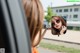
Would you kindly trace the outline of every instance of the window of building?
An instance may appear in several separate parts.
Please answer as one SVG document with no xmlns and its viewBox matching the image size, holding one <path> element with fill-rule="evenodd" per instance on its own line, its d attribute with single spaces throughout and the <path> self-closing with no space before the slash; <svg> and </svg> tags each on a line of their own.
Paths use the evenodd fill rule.
<svg viewBox="0 0 80 53">
<path fill-rule="evenodd" d="M 68 12 L 68 9 L 64 9 L 64 12 Z"/>
<path fill-rule="evenodd" d="M 58 10 L 55 11 L 58 12 Z"/>
<path fill-rule="evenodd" d="M 78 8 L 74 8 L 74 11 L 78 11 L 80 9 Z"/>
<path fill-rule="evenodd" d="M 77 13 L 76 15 L 73 15 L 73 18 L 78 18 L 78 17 Z"/>
<path fill-rule="evenodd" d="M 67 18 L 67 16 L 61 16 L 66 20 Z"/>
<path fill-rule="evenodd" d="M 59 12 L 62 12 L 62 9 L 60 9 Z"/>
<path fill-rule="evenodd" d="M 72 12 L 72 9 L 70 9 L 70 12 Z"/>
</svg>

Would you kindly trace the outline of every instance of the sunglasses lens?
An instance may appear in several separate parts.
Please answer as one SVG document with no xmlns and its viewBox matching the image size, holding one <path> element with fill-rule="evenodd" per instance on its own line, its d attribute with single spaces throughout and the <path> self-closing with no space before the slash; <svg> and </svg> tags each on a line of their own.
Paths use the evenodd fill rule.
<svg viewBox="0 0 80 53">
<path fill-rule="evenodd" d="M 60 22 L 60 20 L 56 20 L 56 23 L 61 23 Z M 56 24 L 53 22 L 52 21 L 52 26 L 54 26 Z"/>
<path fill-rule="evenodd" d="M 56 20 L 56 23 L 59 23 L 60 21 L 61 20 Z"/>
</svg>

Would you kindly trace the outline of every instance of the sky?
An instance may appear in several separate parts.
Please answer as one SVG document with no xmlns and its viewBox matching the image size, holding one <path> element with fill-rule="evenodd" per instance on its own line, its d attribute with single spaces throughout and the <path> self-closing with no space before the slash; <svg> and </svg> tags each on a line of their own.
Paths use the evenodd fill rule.
<svg viewBox="0 0 80 53">
<path fill-rule="evenodd" d="M 76 4 L 80 4 L 80 2 L 67 2 L 67 0 L 40 0 L 42 4 L 45 11 L 46 11 L 48 6 L 56 7 L 59 6 L 64 6 Z"/>
</svg>

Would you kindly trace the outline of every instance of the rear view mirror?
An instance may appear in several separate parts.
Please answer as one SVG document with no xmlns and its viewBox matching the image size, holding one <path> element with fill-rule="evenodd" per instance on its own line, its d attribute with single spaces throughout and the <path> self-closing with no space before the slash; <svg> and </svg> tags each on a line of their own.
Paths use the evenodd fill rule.
<svg viewBox="0 0 80 53">
<path fill-rule="evenodd" d="M 51 33 L 54 35 L 61 35 L 66 33 L 67 28 L 66 21 L 63 17 L 59 16 L 52 16 L 51 21 Z"/>
</svg>

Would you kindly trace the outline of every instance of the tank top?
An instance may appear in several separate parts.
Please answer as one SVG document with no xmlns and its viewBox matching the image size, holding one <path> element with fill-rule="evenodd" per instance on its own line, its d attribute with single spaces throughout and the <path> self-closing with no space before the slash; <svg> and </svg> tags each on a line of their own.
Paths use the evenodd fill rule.
<svg viewBox="0 0 80 53">
<path fill-rule="evenodd" d="M 32 49 L 32 53 L 39 53 L 36 47 L 33 47 Z"/>
</svg>

